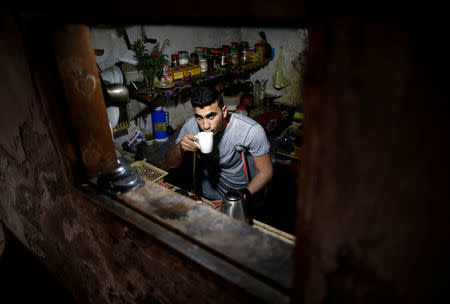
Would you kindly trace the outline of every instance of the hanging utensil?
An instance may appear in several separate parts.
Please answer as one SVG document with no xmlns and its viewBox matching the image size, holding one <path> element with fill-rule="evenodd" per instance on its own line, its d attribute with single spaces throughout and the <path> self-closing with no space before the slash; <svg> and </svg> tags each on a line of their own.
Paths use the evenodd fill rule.
<svg viewBox="0 0 450 304">
<path fill-rule="evenodd" d="M 126 45 L 129 51 L 130 50 L 132 49 L 131 45 L 126 29 L 122 27 L 116 29 L 116 32 L 119 38 L 123 37 L 125 41 Z"/>
<path fill-rule="evenodd" d="M 152 38 L 148 38 L 146 35 L 145 30 L 143 25 L 140 26 L 142 39 L 144 43 L 150 43 L 154 44 L 158 41 L 156 39 Z"/>
</svg>

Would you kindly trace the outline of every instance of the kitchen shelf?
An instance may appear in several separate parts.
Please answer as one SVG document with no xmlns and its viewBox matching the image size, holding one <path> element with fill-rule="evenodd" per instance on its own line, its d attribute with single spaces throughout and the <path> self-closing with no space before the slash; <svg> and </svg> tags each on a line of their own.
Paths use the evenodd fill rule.
<svg viewBox="0 0 450 304">
<path fill-rule="evenodd" d="M 142 88 L 137 90 L 131 86 L 129 87 L 130 97 L 146 105 L 155 107 L 160 105 L 154 102 L 164 97 L 176 96 L 188 89 L 193 85 L 210 84 L 216 85 L 239 78 L 249 78 L 251 74 L 268 65 L 272 58 L 267 58 L 260 61 L 251 62 L 247 64 L 236 66 L 223 71 L 218 71 L 210 73 L 206 72 L 196 76 L 186 79 L 175 81 L 175 86 L 169 89 L 152 88 L 154 89 L 146 88 Z"/>
</svg>

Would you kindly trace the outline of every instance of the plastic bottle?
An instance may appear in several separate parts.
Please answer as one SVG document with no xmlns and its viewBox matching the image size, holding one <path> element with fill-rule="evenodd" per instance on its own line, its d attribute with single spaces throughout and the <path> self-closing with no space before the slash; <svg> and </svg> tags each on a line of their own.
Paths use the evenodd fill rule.
<svg viewBox="0 0 450 304">
<path fill-rule="evenodd" d="M 151 114 L 152 119 L 153 133 L 155 136 L 155 140 L 158 141 L 164 141 L 168 139 L 167 132 L 168 117 L 168 113 L 163 110 L 160 106 L 155 108 L 155 109 Z"/>
</svg>

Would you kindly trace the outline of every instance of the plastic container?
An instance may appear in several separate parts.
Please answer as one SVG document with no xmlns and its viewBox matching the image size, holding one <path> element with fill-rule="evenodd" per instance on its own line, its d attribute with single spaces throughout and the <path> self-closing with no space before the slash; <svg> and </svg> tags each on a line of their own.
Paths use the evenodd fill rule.
<svg viewBox="0 0 450 304">
<path fill-rule="evenodd" d="M 157 184 L 162 185 L 164 181 L 164 177 L 169 173 L 152 165 L 144 161 L 137 161 L 130 164 L 130 167 L 134 168 L 139 176 L 144 179 Z"/>
<path fill-rule="evenodd" d="M 167 132 L 167 127 L 169 123 L 169 113 L 165 111 L 159 106 L 151 113 L 153 134 L 155 137 L 155 141 L 165 141 L 168 139 Z"/>
<path fill-rule="evenodd" d="M 248 111 L 247 113 L 245 105 L 240 104 L 236 106 L 236 110 L 235 112 L 236 114 L 240 114 L 246 116 L 248 116 Z"/>
</svg>

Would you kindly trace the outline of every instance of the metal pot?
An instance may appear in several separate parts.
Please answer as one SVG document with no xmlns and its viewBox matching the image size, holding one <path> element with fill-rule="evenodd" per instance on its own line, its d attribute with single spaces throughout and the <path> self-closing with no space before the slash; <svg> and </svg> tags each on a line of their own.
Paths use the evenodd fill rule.
<svg viewBox="0 0 450 304">
<path fill-rule="evenodd" d="M 248 222 L 247 211 L 247 207 L 246 202 L 241 192 L 236 190 L 229 190 L 223 198 L 221 208 L 221 212 L 226 214 L 232 217 L 242 221 Z"/>
<path fill-rule="evenodd" d="M 112 105 L 118 105 L 125 104 L 129 102 L 129 92 L 127 87 L 123 84 L 106 84 L 105 87 L 106 94 L 105 98 L 107 102 L 105 103 Z"/>
</svg>

